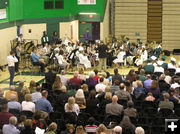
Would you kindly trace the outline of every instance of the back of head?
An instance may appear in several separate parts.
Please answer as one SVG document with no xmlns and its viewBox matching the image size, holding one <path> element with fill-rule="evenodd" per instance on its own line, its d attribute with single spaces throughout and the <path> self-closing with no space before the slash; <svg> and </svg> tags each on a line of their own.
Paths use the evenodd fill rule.
<svg viewBox="0 0 180 134">
<path fill-rule="evenodd" d="M 82 89 L 78 89 L 75 95 L 76 98 L 84 98 L 84 93 Z"/>
<path fill-rule="evenodd" d="M 92 78 L 96 75 L 95 74 L 92 70 L 90 73 L 89 71 L 89 77 Z"/>
<path fill-rule="evenodd" d="M 98 70 L 96 68 L 94 71 L 95 75 L 99 74 L 98 73 Z"/>
<path fill-rule="evenodd" d="M 61 89 L 62 92 L 66 92 L 67 90 L 66 86 L 62 86 Z"/>
<path fill-rule="evenodd" d="M 48 95 L 48 92 L 45 90 L 42 91 L 42 96 L 45 97 L 49 96 Z"/>
<path fill-rule="evenodd" d="M 25 120 L 24 124 L 25 128 L 32 128 L 32 120 L 30 119 L 26 119 L 28 120 Z"/>
<path fill-rule="evenodd" d="M 54 133 L 57 129 L 57 124 L 54 122 L 53 122 L 49 125 L 48 130 L 49 131 L 54 131 Z"/>
<path fill-rule="evenodd" d="M 114 72 L 115 75 L 118 74 L 118 69 L 116 68 L 115 67 Z"/>
<path fill-rule="evenodd" d="M 102 132 L 106 133 L 107 131 L 107 129 L 104 124 L 100 124 L 98 127 L 96 132 L 98 133 L 96 134 L 101 134 Z"/>
<path fill-rule="evenodd" d="M 115 126 L 117 127 L 113 127 L 115 128 L 113 129 L 115 134 L 122 134 L 122 128 L 119 126 Z"/>
<path fill-rule="evenodd" d="M 25 101 L 30 102 L 28 101 L 32 101 L 32 95 L 30 94 L 26 94 L 25 97 Z"/>
<path fill-rule="evenodd" d="M 128 101 L 127 103 L 127 107 L 132 108 L 134 105 L 133 101 Z"/>
<path fill-rule="evenodd" d="M 13 85 L 11 85 L 9 89 L 12 91 L 14 91 L 15 90 L 15 86 Z"/>
<path fill-rule="evenodd" d="M 169 93 L 164 93 L 163 95 L 164 99 L 169 99 L 170 97 Z"/>
<path fill-rule="evenodd" d="M 102 76 L 99 80 L 101 84 L 104 80 L 104 79 Z"/>
<path fill-rule="evenodd" d="M 135 134 L 145 134 L 144 129 L 141 127 L 137 127 L 135 130 Z"/>
<path fill-rule="evenodd" d="M 14 125 L 18 124 L 17 123 L 17 118 L 14 116 L 13 116 L 9 118 L 9 124 Z"/>
<path fill-rule="evenodd" d="M 3 97 L 4 93 L 4 90 L 0 89 L 0 97 Z"/>
<path fill-rule="evenodd" d="M 115 80 L 114 83 L 114 85 L 119 86 L 120 83 L 119 80 Z"/>
<path fill-rule="evenodd" d="M 16 101 L 16 95 L 15 94 L 11 94 L 10 97 L 10 101 Z"/>
<path fill-rule="evenodd" d="M 119 90 L 124 90 L 125 85 L 123 84 L 125 83 L 121 83 L 119 87 L 121 89 Z"/>
<path fill-rule="evenodd" d="M 78 72 L 76 70 L 74 73 L 74 77 L 78 77 Z"/>
<path fill-rule="evenodd" d="M 118 100 L 117 94 L 116 96 L 115 94 L 112 98 L 112 102 L 117 102 Z"/>
</svg>

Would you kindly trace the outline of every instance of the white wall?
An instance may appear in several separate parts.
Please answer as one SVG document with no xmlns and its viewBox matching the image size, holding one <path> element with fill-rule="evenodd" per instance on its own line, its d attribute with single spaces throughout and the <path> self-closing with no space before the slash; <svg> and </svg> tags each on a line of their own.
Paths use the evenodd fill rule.
<svg viewBox="0 0 180 134">
<path fill-rule="evenodd" d="M 65 34 L 67 34 L 67 35 L 71 40 L 71 35 L 72 37 L 72 41 L 75 42 L 77 39 L 78 41 L 79 29 L 79 21 L 77 20 L 70 22 L 63 22 L 59 23 L 60 27 L 59 31 L 60 35 L 60 37 L 61 39 L 65 37 Z M 72 36 L 71 34 L 71 25 L 72 27 Z"/>
<path fill-rule="evenodd" d="M 34 39 L 38 40 L 39 45 L 41 42 L 41 38 L 43 34 L 43 31 L 46 31 L 46 24 L 44 23 L 40 24 L 26 24 L 21 27 L 22 29 L 23 35 L 25 40 L 26 39 Z M 31 29 L 31 33 L 29 33 L 29 29 Z"/>
<path fill-rule="evenodd" d="M 1 36 L 0 43 L 0 65 L 4 65 L 7 64 L 7 59 L 6 61 L 8 54 L 9 56 L 10 49 L 11 51 L 11 47 L 10 40 L 11 40 L 15 39 L 17 34 L 17 30 L 16 26 L 12 27 L 3 29 L 0 30 L 0 38 Z"/>
</svg>

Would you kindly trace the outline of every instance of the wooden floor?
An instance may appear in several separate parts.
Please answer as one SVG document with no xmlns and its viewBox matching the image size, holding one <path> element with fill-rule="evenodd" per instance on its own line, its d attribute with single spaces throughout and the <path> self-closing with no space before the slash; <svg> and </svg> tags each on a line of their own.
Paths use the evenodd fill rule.
<svg viewBox="0 0 180 134">
<path fill-rule="evenodd" d="M 37 73 L 33 73 L 33 74 L 28 70 L 24 72 L 21 69 L 20 72 L 15 74 L 14 82 L 16 87 L 19 83 L 19 81 L 23 81 L 25 82 L 25 86 L 29 87 L 29 82 L 32 80 L 34 80 L 39 83 L 40 83 L 40 84 L 44 82 L 44 76 L 42 73 L 41 75 Z M 5 72 L 0 72 L 0 87 L 1 89 L 5 89 L 5 90 L 9 88 L 9 73 L 7 67 L 5 68 Z M 127 75 L 130 69 L 134 69 L 137 70 L 137 67 L 132 67 L 126 68 L 128 67 L 122 67 L 124 68 L 119 68 L 119 73 L 122 75 Z M 180 55 L 172 55 L 168 57 L 167 58 L 166 62 L 169 62 L 170 61 L 170 57 L 172 56 L 177 59 L 176 63 L 180 62 Z M 67 73 L 68 78 L 69 77 L 72 77 L 74 71 L 71 71 Z M 113 74 L 113 72 L 114 68 L 108 68 L 107 71 L 111 73 L 109 74 Z M 89 69 L 91 70 L 85 71 L 85 73 L 87 76 L 88 78 L 88 73 L 94 69 Z M 99 73 L 100 75 L 102 74 L 100 73 Z M 59 73 L 58 75 L 60 75 Z"/>
</svg>

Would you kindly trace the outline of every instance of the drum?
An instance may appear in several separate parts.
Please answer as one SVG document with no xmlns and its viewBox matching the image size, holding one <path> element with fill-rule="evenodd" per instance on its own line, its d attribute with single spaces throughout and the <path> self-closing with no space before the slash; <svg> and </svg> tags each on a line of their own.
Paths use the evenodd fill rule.
<svg viewBox="0 0 180 134">
<path fill-rule="evenodd" d="M 25 52 L 28 52 L 26 53 L 31 54 L 32 51 L 35 46 L 33 42 L 27 42 L 24 47 Z"/>
</svg>

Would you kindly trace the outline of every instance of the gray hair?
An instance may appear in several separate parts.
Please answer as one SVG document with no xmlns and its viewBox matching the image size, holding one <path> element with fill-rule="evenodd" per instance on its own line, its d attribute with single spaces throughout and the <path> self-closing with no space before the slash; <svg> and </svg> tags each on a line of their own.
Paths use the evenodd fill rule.
<svg viewBox="0 0 180 134">
<path fill-rule="evenodd" d="M 10 99 L 10 101 L 15 101 L 16 99 L 16 95 L 15 94 L 11 94 Z"/>
<path fill-rule="evenodd" d="M 92 70 L 90 73 L 89 71 L 89 77 L 92 78 L 96 75 L 95 74 Z"/>
<path fill-rule="evenodd" d="M 9 88 L 11 91 L 15 90 L 15 86 L 13 85 L 12 84 Z"/>
<path fill-rule="evenodd" d="M 9 118 L 9 123 L 13 125 L 16 125 L 17 123 L 17 118 L 14 116 L 13 116 Z"/>
<path fill-rule="evenodd" d="M 141 127 L 137 127 L 135 130 L 135 134 L 145 134 L 144 129 Z"/>
</svg>

